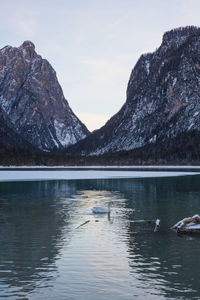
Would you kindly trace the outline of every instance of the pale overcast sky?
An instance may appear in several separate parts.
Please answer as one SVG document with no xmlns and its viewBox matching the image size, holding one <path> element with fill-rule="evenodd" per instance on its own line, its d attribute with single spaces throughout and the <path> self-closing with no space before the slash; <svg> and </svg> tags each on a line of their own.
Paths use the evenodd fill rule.
<svg viewBox="0 0 200 300">
<path fill-rule="evenodd" d="M 131 71 L 141 54 L 154 51 L 160 45 L 163 33 L 173 28 L 189 25 L 200 26 L 200 0 L 78 0 L 0 0 L 0 49 L 6 45 L 19 46 L 25 40 L 31 40 L 36 45 L 36 52 L 49 61 L 55 70 L 65 96 L 75 114 L 92 130 L 100 127 L 114 114 L 119 110 L 126 99 L 126 89 Z"/>
</svg>

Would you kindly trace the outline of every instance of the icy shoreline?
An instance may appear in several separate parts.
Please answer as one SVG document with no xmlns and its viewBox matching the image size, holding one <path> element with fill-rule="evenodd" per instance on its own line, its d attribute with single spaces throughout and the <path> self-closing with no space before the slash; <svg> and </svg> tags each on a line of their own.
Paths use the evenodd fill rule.
<svg viewBox="0 0 200 300">
<path fill-rule="evenodd" d="M 174 165 L 144 165 L 140 166 L 136 165 L 125 166 L 127 165 L 122 166 L 114 165 L 106 165 L 98 166 L 94 165 L 82 166 L 59 166 L 61 165 L 53 166 L 37 165 L 33 166 L 29 166 L 25 165 L 19 166 L 14 165 L 6 166 L 0 165 L 0 169 L 67 169 L 65 170 L 72 169 L 120 169 L 124 169 L 122 170 L 129 169 L 139 169 L 137 170 L 150 169 L 154 170 L 157 169 L 167 169 L 165 170 L 171 169 L 175 169 L 173 170 L 180 169 L 196 169 L 200 171 L 200 165 Z"/>
<path fill-rule="evenodd" d="M 117 171 L 93 170 L 36 170 L 0 170 L 0 182 L 11 181 L 31 181 L 54 180 L 71 180 L 94 179 L 110 179 L 119 178 L 136 178 L 167 177 L 195 175 L 200 174 L 200 172 L 180 172 L 172 171 L 174 172 L 163 171 L 165 172 L 159 171 L 121 171 L 117 170 Z"/>
</svg>

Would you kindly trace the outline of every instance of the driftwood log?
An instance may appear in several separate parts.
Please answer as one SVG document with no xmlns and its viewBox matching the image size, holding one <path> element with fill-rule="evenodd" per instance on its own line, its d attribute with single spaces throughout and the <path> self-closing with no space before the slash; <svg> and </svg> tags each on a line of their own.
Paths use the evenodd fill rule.
<svg viewBox="0 0 200 300">
<path fill-rule="evenodd" d="M 196 224 L 200 224 L 200 217 L 199 215 L 195 215 L 192 217 L 184 218 L 184 219 L 178 222 L 169 229 L 172 229 L 179 230 L 183 228 L 187 225 L 193 222 Z"/>
<path fill-rule="evenodd" d="M 90 220 L 88 220 L 86 221 L 77 227 L 75 228 L 77 229 L 90 222 Z"/>
</svg>

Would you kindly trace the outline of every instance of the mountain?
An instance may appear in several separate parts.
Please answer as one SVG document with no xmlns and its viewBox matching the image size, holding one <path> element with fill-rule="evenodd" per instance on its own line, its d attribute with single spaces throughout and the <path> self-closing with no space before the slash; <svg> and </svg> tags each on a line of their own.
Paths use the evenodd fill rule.
<svg viewBox="0 0 200 300">
<path fill-rule="evenodd" d="M 75 115 L 72 111 L 67 101 L 64 97 L 62 90 L 57 80 L 56 73 L 48 61 L 36 53 L 34 44 L 30 41 L 25 41 L 19 48 L 7 46 L 0 50 L 0 121 L 1 127 L 5 128 L 5 135 L 12 132 L 14 146 L 19 137 L 20 141 L 24 140 L 24 146 L 30 145 L 34 148 L 46 151 L 50 151 L 63 149 L 86 137 L 89 133 L 86 127 Z M 0 136 L 1 140 L 8 140 L 0 131 Z M 12 138 L 8 142 L 12 144 Z"/>
<path fill-rule="evenodd" d="M 191 145 L 192 149 L 200 154 L 200 146 L 196 137 L 199 136 L 200 128 L 200 28 L 192 26 L 187 27 L 174 29 L 165 33 L 160 46 L 155 52 L 151 53 L 143 54 L 139 59 L 131 73 L 127 89 L 127 98 L 125 103 L 117 114 L 112 117 L 102 128 L 94 132 L 85 139 L 79 142 L 75 145 L 69 148 L 69 152 L 74 153 L 80 153 L 83 155 L 99 155 L 107 153 L 115 153 L 121 151 L 131 151 L 141 149 L 153 153 L 155 149 L 161 149 L 166 152 L 175 149 L 184 150 L 185 145 L 189 150 Z"/>
<path fill-rule="evenodd" d="M 1 141 L 2 145 L 6 145 L 8 147 L 23 147 L 28 148 L 34 151 L 35 150 L 33 146 L 25 140 L 10 127 L 12 127 L 10 123 L 9 125 L 5 123 L 2 112 L 0 110 L 0 125 L 1 123 L 0 130 L 0 143 Z M 0 148 L 2 148 L 1 145 Z"/>
</svg>

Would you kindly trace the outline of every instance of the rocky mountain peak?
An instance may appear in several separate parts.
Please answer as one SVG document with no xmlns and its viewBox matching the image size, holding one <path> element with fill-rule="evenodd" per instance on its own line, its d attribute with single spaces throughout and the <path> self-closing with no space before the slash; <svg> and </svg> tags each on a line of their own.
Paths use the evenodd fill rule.
<svg viewBox="0 0 200 300">
<path fill-rule="evenodd" d="M 80 152 L 85 155 L 102 154 L 108 152 L 129 151 L 134 149 L 149 146 L 152 150 L 154 145 L 166 145 L 166 150 L 168 144 L 175 141 L 178 136 L 190 137 L 190 141 L 195 145 L 192 135 L 195 131 L 200 132 L 200 28 L 192 26 L 188 26 L 183 28 L 174 29 L 164 34 L 162 44 L 155 52 L 146 54 L 141 56 L 132 71 L 128 84 L 126 101 L 118 113 L 109 120 L 104 127 L 94 132 L 87 138 L 71 148 L 73 152 Z M 188 141 L 184 141 L 183 146 Z"/>
<path fill-rule="evenodd" d="M 25 41 L 19 48 L 15 47 L 7 46 L 0 50 L 0 106 L 5 122 L 17 132 L 25 140 L 36 148 L 47 151 L 66 148 L 68 146 L 75 143 L 89 134 L 87 129 L 74 114 L 65 98 L 61 87 L 58 82 L 56 73 L 48 61 L 36 53 L 34 44 L 30 41 Z"/>
<path fill-rule="evenodd" d="M 29 40 L 25 40 L 27 41 L 24 41 L 20 47 L 20 48 L 31 49 L 34 51 L 35 51 L 35 46 L 33 42 Z"/>
<path fill-rule="evenodd" d="M 162 47 L 177 48 L 188 40 L 188 38 L 190 38 L 194 36 L 200 36 L 200 27 L 192 26 L 187 26 L 185 27 L 181 27 L 173 29 L 164 33 L 161 46 Z"/>
<path fill-rule="evenodd" d="M 33 42 L 26 40 L 28 41 L 24 41 L 22 45 L 18 48 L 22 50 L 23 54 L 26 57 L 24 58 L 30 59 L 36 56 L 35 49 L 35 44 L 34 46 Z"/>
</svg>

